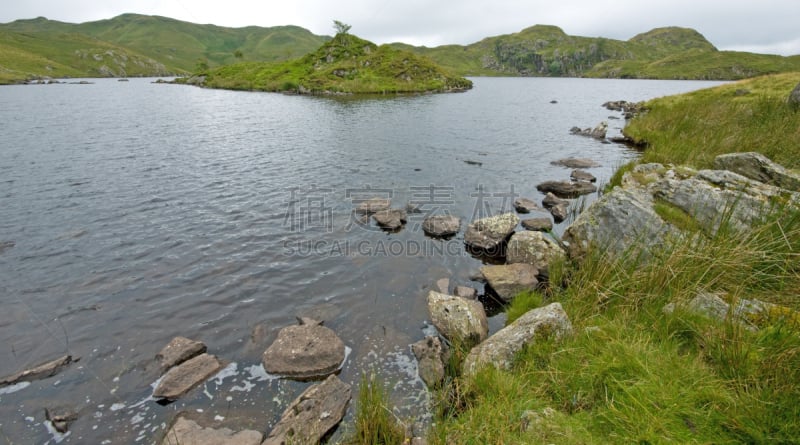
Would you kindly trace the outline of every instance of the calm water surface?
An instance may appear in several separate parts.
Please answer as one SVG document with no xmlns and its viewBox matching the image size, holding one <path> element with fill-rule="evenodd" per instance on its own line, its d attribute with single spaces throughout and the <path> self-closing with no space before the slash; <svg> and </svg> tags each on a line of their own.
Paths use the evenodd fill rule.
<svg viewBox="0 0 800 445">
<path fill-rule="evenodd" d="M 295 315 L 318 317 L 338 333 L 350 350 L 340 377 L 356 386 L 362 371 L 377 370 L 385 379 L 401 415 L 422 416 L 428 397 L 408 345 L 430 333 L 425 296 L 436 280 L 448 276 L 454 284 L 483 286 L 468 279 L 483 263 L 463 250 L 463 233 L 449 241 L 427 239 L 419 228 L 425 213 L 452 213 L 468 220 L 509 210 L 515 195 L 542 200 L 534 185 L 549 179 L 567 179 L 571 170 L 550 165 L 550 161 L 569 156 L 590 157 L 603 165 L 590 171 L 605 183 L 614 169 L 637 154 L 622 146 L 569 135 L 571 126 L 589 127 L 607 119 L 615 135 L 625 122 L 599 105 L 608 100 L 640 100 L 711 86 L 710 82 L 615 80 L 478 78 L 469 93 L 396 98 L 338 99 L 223 91 L 150 83 L 150 79 L 95 80 L 93 85 L 13 86 L 0 89 L 0 377 L 69 352 L 81 360 L 53 378 L 0 390 L 0 443 L 150 443 L 158 440 L 177 411 L 190 411 L 208 424 L 267 431 L 290 401 L 308 385 L 266 376 L 259 358 L 281 327 L 294 323 Z M 230 364 L 223 372 L 176 403 L 161 407 L 149 398 L 158 375 L 153 356 L 176 335 L 203 340 L 210 351 Z M 396 208 L 412 201 L 423 209 L 398 233 L 386 233 L 353 216 L 353 207 L 362 199 L 374 196 L 391 197 Z M 79 416 L 66 437 L 50 431 L 44 423 L 44 408 L 75 412 Z M 504 325 L 501 313 L 490 321 L 493 332 Z"/>
</svg>

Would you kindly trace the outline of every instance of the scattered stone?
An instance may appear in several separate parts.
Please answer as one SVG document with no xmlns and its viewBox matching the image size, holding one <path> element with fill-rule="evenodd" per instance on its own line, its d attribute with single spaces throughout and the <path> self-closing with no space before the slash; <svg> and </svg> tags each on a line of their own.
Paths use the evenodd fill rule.
<svg viewBox="0 0 800 445">
<path fill-rule="evenodd" d="M 197 445 L 260 445 L 263 438 L 263 434 L 257 431 L 251 430 L 244 430 L 235 432 L 227 428 L 215 429 L 201 426 L 192 420 L 179 416 L 169 429 L 160 445 L 184 445 L 188 444 Z"/>
<path fill-rule="evenodd" d="M 433 388 L 437 387 L 443 380 L 445 375 L 444 365 L 445 359 L 445 350 L 439 338 L 434 336 L 429 336 L 411 345 L 412 350 L 418 361 L 418 374 L 428 387 Z"/>
<path fill-rule="evenodd" d="M 584 158 L 580 158 L 571 157 L 567 158 L 561 159 L 554 161 L 550 164 L 569 168 L 578 169 L 600 167 L 600 164 L 590 159 Z"/>
<path fill-rule="evenodd" d="M 538 231 L 551 231 L 553 227 L 553 224 L 550 218 L 544 217 L 539 218 L 535 218 L 525 219 L 521 221 L 521 226 L 527 230 Z"/>
<path fill-rule="evenodd" d="M 559 223 L 563 222 L 567 218 L 568 214 L 568 209 L 567 204 L 559 204 L 550 208 L 549 210 L 552 216 L 553 216 L 554 222 Z"/>
<path fill-rule="evenodd" d="M 596 186 L 590 183 L 586 182 L 554 181 L 546 181 L 537 185 L 537 190 L 543 193 L 551 193 L 560 198 L 575 198 L 579 196 L 596 192 L 597 190 Z"/>
<path fill-rule="evenodd" d="M 406 212 L 410 214 L 418 214 L 423 212 L 420 205 L 410 202 L 408 202 L 405 207 Z M 415 171 L 419 171 L 422 169 L 415 169 Z"/>
<path fill-rule="evenodd" d="M 351 397 L 351 386 L 343 382 L 335 375 L 330 375 L 327 379 L 308 388 L 289 405 L 278 422 L 261 445 L 286 445 L 291 444 L 306 445 L 317 444 L 339 423 L 345 414 L 347 405 Z"/>
<path fill-rule="evenodd" d="M 506 265 L 490 265 L 481 267 L 481 271 L 491 289 L 505 302 L 510 302 L 515 296 L 521 292 L 535 289 L 538 284 L 537 276 L 539 272 L 537 268 L 532 265 L 524 263 L 518 263 Z"/>
<path fill-rule="evenodd" d="M 767 184 L 793 191 L 800 192 L 800 175 L 790 171 L 761 154 L 756 152 L 749 152 L 747 153 L 737 153 L 725 154 L 717 156 L 714 161 L 714 168 L 721 170 L 726 170 L 737 173 L 750 179 Z"/>
<path fill-rule="evenodd" d="M 572 181 L 577 181 L 592 182 L 592 183 L 596 182 L 596 177 L 590 173 L 584 170 L 576 169 L 571 172 L 570 177 Z"/>
<path fill-rule="evenodd" d="M 469 225 L 465 234 L 465 243 L 470 246 L 481 249 L 488 250 L 492 250 L 500 246 L 514 230 L 519 223 L 520 219 L 514 213 L 507 213 L 474 221 Z"/>
<path fill-rule="evenodd" d="M 569 202 L 565 200 L 559 198 L 552 193 L 548 192 L 544 198 L 542 202 L 543 208 L 550 209 L 555 206 L 562 205 L 568 205 Z"/>
<path fill-rule="evenodd" d="M 529 199 L 525 198 L 517 198 L 514 203 L 515 210 L 519 213 L 529 213 L 535 211 L 539 209 L 538 205 L 533 201 Z"/>
<path fill-rule="evenodd" d="M 465 376 L 473 375 L 483 367 L 490 365 L 503 370 L 510 370 L 513 362 L 515 355 L 538 338 L 550 338 L 559 339 L 572 334 L 572 326 L 570 320 L 560 304 L 556 302 L 544 307 L 531 310 L 472 349 L 465 359 L 462 371 Z"/>
<path fill-rule="evenodd" d="M 160 362 L 162 372 L 167 370 L 207 351 L 207 348 L 204 343 L 179 336 L 174 338 L 156 355 L 156 359 Z"/>
<path fill-rule="evenodd" d="M 556 100 L 551 100 L 550 103 L 552 104 L 556 104 L 559 102 Z"/>
<path fill-rule="evenodd" d="M 392 230 L 399 230 L 407 221 L 407 214 L 405 210 L 401 209 L 389 209 L 385 210 L 382 210 L 372 214 L 372 217 L 379 226 L 385 229 Z"/>
<path fill-rule="evenodd" d="M 521 263 L 529 264 L 538 270 L 546 269 L 551 263 L 565 258 L 565 253 L 563 248 L 550 236 L 538 231 L 526 231 L 516 233 L 512 236 L 508 244 L 507 251 L 507 260 L 508 264 Z"/>
<path fill-rule="evenodd" d="M 15 242 L 11 241 L 0 241 L 0 253 L 2 253 L 6 250 L 11 248 L 15 246 Z"/>
<path fill-rule="evenodd" d="M 787 100 L 787 102 L 792 109 L 796 110 L 800 110 L 800 82 L 791 92 Z"/>
<path fill-rule="evenodd" d="M 175 400 L 186 394 L 193 388 L 218 372 L 223 368 L 223 364 L 215 356 L 205 353 L 203 353 L 172 368 L 166 373 L 154 391 L 153 397 L 161 399 Z"/>
<path fill-rule="evenodd" d="M 286 327 L 280 330 L 275 341 L 267 349 L 262 356 L 262 360 L 265 370 L 270 373 L 296 379 L 311 379 L 326 376 L 338 370 L 345 358 L 345 346 L 341 339 L 330 329 L 319 324 L 306 323 Z"/>
<path fill-rule="evenodd" d="M 604 121 L 600 123 L 594 128 L 588 128 L 582 129 L 578 127 L 572 127 L 569 132 L 574 135 L 586 136 L 601 140 L 606 138 L 607 131 L 608 127 L 608 123 Z"/>
<path fill-rule="evenodd" d="M 378 212 L 384 210 L 389 210 L 391 203 L 391 199 L 387 198 L 374 197 L 366 200 L 360 203 L 356 208 L 355 213 L 365 215 L 370 215 Z"/>
<path fill-rule="evenodd" d="M 468 160 L 464 160 L 465 163 L 469 165 L 482 166 L 483 163 L 478 161 Z"/>
<path fill-rule="evenodd" d="M 461 297 L 466 299 L 473 300 L 477 299 L 478 292 L 475 288 L 467 286 L 456 286 L 454 293 L 455 293 L 455 296 Z"/>
<path fill-rule="evenodd" d="M 478 343 L 484 340 L 488 334 L 488 323 L 484 308 L 480 302 L 443 294 L 430 290 L 427 299 L 429 311 L 433 324 L 444 337 L 451 341 L 464 341 L 468 343 Z"/>
<path fill-rule="evenodd" d="M 59 433 L 64 434 L 68 432 L 70 423 L 78 419 L 77 413 L 70 412 L 64 413 L 56 413 L 45 407 L 45 416 L 46 420 L 50 422 L 54 429 Z"/>
<path fill-rule="evenodd" d="M 439 292 L 445 294 L 449 294 L 450 281 L 449 278 L 443 278 L 438 280 L 437 279 L 436 285 L 437 287 Z"/>
<path fill-rule="evenodd" d="M 66 355 L 56 359 L 43 363 L 26 370 L 4 377 L 0 381 L 0 387 L 16 384 L 22 382 L 29 382 L 48 378 L 54 376 L 71 363 L 78 360 L 73 360 L 71 355 Z"/>
<path fill-rule="evenodd" d="M 429 236 L 438 237 L 445 237 L 454 235 L 459 232 L 461 224 L 460 218 L 450 215 L 434 215 L 424 219 L 422 226 L 423 231 Z"/>
</svg>

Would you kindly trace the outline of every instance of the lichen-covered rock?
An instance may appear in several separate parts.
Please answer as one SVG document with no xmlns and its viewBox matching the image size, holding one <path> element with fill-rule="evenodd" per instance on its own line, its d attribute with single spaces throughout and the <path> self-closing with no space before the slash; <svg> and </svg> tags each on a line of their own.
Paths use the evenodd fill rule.
<svg viewBox="0 0 800 445">
<path fill-rule="evenodd" d="M 539 270 L 531 264 L 521 263 L 501 265 L 489 265 L 481 267 L 481 272 L 491 289 L 505 302 L 509 302 L 520 292 L 533 290 L 537 287 Z"/>
<path fill-rule="evenodd" d="M 165 374 L 153 392 L 153 397 L 162 399 L 175 400 L 179 398 L 188 392 L 193 388 L 206 380 L 221 370 L 224 367 L 217 357 L 206 353 L 203 353 L 172 368 Z"/>
<path fill-rule="evenodd" d="M 312 445 L 320 443 L 321 439 L 339 423 L 345 414 L 347 405 L 351 397 L 351 386 L 343 382 L 335 375 L 330 375 L 327 379 L 308 388 L 287 407 L 278 423 L 274 427 L 261 445 Z"/>
<path fill-rule="evenodd" d="M 319 324 L 309 323 L 298 325 L 289 326 L 280 330 L 276 339 L 267 349 L 262 356 L 262 360 L 265 370 L 270 373 L 297 379 L 310 379 L 326 376 L 336 371 L 344 361 L 345 355 L 345 346 L 341 339 L 330 329 Z"/>
<path fill-rule="evenodd" d="M 518 263 L 526 263 L 531 265 L 540 270 L 545 269 L 553 262 L 563 259 L 565 255 L 563 248 L 553 239 L 550 236 L 538 231 L 526 231 L 515 233 L 508 242 L 507 253 L 507 261 L 509 264 Z"/>
<path fill-rule="evenodd" d="M 244 430 L 236 432 L 226 428 L 215 429 L 201 426 L 195 421 L 179 416 L 170 428 L 162 440 L 161 445 L 184 445 L 188 444 L 197 445 L 260 445 L 263 438 L 263 434 L 257 431 L 251 430 Z"/>
<path fill-rule="evenodd" d="M 512 212 L 476 220 L 469 225 L 465 234 L 465 243 L 469 246 L 480 249 L 487 250 L 492 250 L 498 248 L 514 230 L 519 223 L 520 219 Z"/>
<path fill-rule="evenodd" d="M 725 154 L 717 156 L 714 161 L 714 167 L 719 170 L 727 170 L 736 173 L 753 180 L 766 184 L 775 186 L 792 191 L 800 192 L 800 175 L 790 171 L 761 154 L 756 152 L 749 152 L 745 153 L 737 153 Z"/>
<path fill-rule="evenodd" d="M 461 224 L 460 218 L 450 215 L 434 215 L 425 218 L 422 224 L 423 231 L 430 236 L 437 237 L 446 237 L 454 235 L 459 232 Z"/>
<path fill-rule="evenodd" d="M 453 341 L 461 341 L 474 344 L 484 340 L 488 334 L 488 323 L 483 305 L 477 301 L 430 291 L 427 298 L 428 307 L 432 322 L 439 332 L 447 339 Z"/>
<path fill-rule="evenodd" d="M 462 371 L 465 376 L 473 375 L 483 367 L 491 365 L 499 369 L 510 369 L 514 359 L 515 355 L 538 338 L 551 338 L 560 339 L 572 333 L 572 325 L 567 315 L 560 304 L 556 302 L 546 306 L 529 311 L 509 325 L 499 331 L 480 344 L 472 348 L 464 362 Z"/>
</svg>

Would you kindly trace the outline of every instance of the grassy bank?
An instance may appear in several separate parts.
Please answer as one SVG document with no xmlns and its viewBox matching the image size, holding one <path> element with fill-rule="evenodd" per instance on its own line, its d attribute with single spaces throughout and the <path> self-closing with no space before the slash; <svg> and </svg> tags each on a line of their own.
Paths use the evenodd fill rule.
<svg viewBox="0 0 800 445">
<path fill-rule="evenodd" d="M 758 320 L 761 329 L 753 332 L 731 322 L 721 323 L 679 310 L 667 315 L 662 310 L 667 303 L 687 301 L 701 291 L 720 292 L 730 301 L 755 298 L 800 309 L 800 211 L 784 209 L 766 217 L 763 224 L 744 234 L 723 230 L 711 238 L 687 226 L 687 240 L 667 246 L 644 265 L 633 259 L 608 257 L 595 249 L 580 265 L 565 263 L 551 270 L 553 289 L 546 301 L 560 301 L 572 320 L 576 335 L 559 343 L 539 343 L 522 352 L 512 372 L 487 370 L 470 379 L 456 378 L 459 408 L 441 411 L 429 441 L 438 444 L 577 443 L 796 443 L 800 437 L 800 327 L 795 316 Z M 650 113 L 633 121 L 626 131 L 632 136 L 650 142 L 642 161 L 683 164 L 699 168 L 709 167 L 715 155 L 735 151 L 759 151 L 791 168 L 800 164 L 800 113 L 789 112 L 784 100 L 800 79 L 800 73 L 758 79 L 650 102 Z M 515 300 L 509 312 L 512 318 L 541 303 L 542 299 L 530 296 Z"/>
</svg>

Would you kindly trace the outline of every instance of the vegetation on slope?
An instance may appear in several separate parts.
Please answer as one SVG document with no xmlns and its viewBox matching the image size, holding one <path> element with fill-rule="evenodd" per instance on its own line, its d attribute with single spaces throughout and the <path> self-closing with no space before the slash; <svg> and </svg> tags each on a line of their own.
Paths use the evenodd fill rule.
<svg viewBox="0 0 800 445">
<path fill-rule="evenodd" d="M 205 72 L 204 86 L 215 88 L 268 91 L 284 91 L 315 94 L 328 93 L 384 94 L 389 93 L 437 92 L 461 90 L 471 88 L 471 81 L 450 74 L 426 58 L 385 45 L 380 46 L 347 33 L 340 33 L 315 51 L 301 58 L 281 63 L 244 63 L 226 66 Z"/>
<path fill-rule="evenodd" d="M 679 309 L 668 315 L 661 310 L 669 302 L 689 301 L 699 290 L 723 291 L 731 298 L 756 298 L 800 310 L 800 210 L 787 208 L 765 218 L 765 223 L 746 233 L 722 230 L 712 237 L 687 227 L 688 237 L 656 253 L 644 265 L 635 258 L 610 258 L 596 248 L 580 264 L 562 263 L 550 267 L 551 291 L 545 299 L 560 301 L 572 320 L 575 335 L 558 343 L 540 341 L 521 353 L 510 373 L 489 368 L 471 379 L 458 377 L 445 400 L 456 408 L 443 411 L 428 439 L 434 443 L 543 443 L 568 444 L 641 443 L 794 443 L 800 435 L 800 327 L 796 315 L 761 321 L 760 331 L 750 331 L 733 322 L 714 321 Z M 642 160 L 706 167 L 716 154 L 732 151 L 758 151 L 790 166 L 800 166 L 800 112 L 789 111 L 785 98 L 800 79 L 800 74 L 767 77 L 649 102 L 650 112 L 634 120 L 628 131 L 646 137 L 650 144 Z M 541 303 L 541 298 L 518 298 L 511 304 L 510 319 Z M 737 96 L 736 90 L 750 90 L 749 94 Z"/>
</svg>

